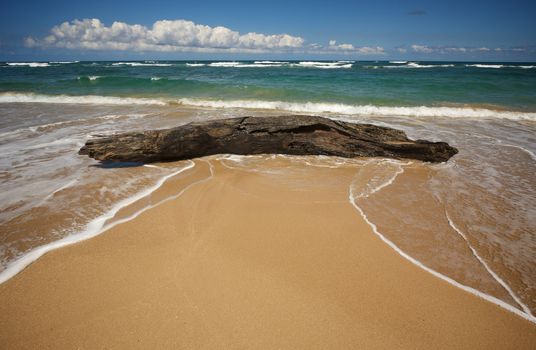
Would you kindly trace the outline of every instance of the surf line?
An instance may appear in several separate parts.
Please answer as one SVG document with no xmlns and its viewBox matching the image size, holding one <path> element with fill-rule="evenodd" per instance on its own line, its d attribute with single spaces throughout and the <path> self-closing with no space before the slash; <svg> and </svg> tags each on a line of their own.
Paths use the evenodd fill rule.
<svg viewBox="0 0 536 350">
<path fill-rule="evenodd" d="M 446 217 L 451 228 L 461 236 L 465 241 L 475 257 L 484 267 L 493 278 L 506 290 L 518 305 L 522 308 L 524 312 L 531 316 L 533 316 L 530 310 L 520 299 L 513 291 L 507 283 L 496 274 L 476 251 L 469 242 L 465 234 L 454 224 L 449 215 L 447 211 L 445 211 Z"/>
<path fill-rule="evenodd" d="M 61 239 L 39 247 L 35 248 L 24 254 L 19 258 L 8 265 L 0 274 L 0 285 L 16 275 L 45 254 L 51 251 L 83 241 L 92 238 L 101 234 L 117 225 L 134 219 L 147 210 L 153 208 L 170 200 L 176 199 L 189 189 L 195 185 L 209 180 L 213 178 L 214 174 L 213 166 L 209 162 L 210 175 L 206 178 L 192 183 L 186 187 L 176 195 L 166 198 L 157 203 L 142 208 L 138 211 L 127 217 L 105 225 L 106 221 L 114 217 L 121 209 L 138 201 L 150 195 L 164 184 L 169 179 L 179 174 L 196 166 L 195 162 L 190 160 L 188 165 L 161 178 L 155 185 L 144 190 L 135 195 L 118 202 L 111 210 L 93 220 L 86 225 L 85 229 L 75 234 L 67 236 Z"/>
<path fill-rule="evenodd" d="M 530 322 L 536 324 L 536 318 L 530 313 L 526 313 L 499 299 L 490 295 L 486 294 L 471 287 L 465 285 L 457 281 L 434 270 L 406 253 L 390 240 L 383 235 L 378 229 L 376 225 L 368 219 L 362 208 L 357 205 L 356 200 L 358 198 L 364 198 L 369 196 L 364 194 L 354 195 L 353 182 L 349 186 L 348 196 L 350 204 L 356 209 L 365 221 L 371 228 L 374 234 L 380 238 L 385 243 L 396 252 L 411 263 L 424 270 L 436 277 L 450 284 L 496 305 L 525 319 Z M 404 173 L 403 172 L 398 172 L 388 181 L 390 186 L 399 174 Z M 377 193 L 379 190 L 374 191 L 371 193 Z M 382 189 L 386 187 L 381 184 Z"/>
</svg>

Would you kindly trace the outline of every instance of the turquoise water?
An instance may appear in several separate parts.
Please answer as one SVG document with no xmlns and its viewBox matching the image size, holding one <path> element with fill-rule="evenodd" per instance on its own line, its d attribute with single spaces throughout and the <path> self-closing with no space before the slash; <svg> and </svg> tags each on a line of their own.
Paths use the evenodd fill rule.
<svg viewBox="0 0 536 350">
<path fill-rule="evenodd" d="M 315 102 L 350 105 L 399 106 L 449 106 L 468 105 L 494 109 L 503 109 L 519 111 L 536 111 L 536 65 L 532 63 L 425 62 L 392 63 L 388 61 L 358 62 L 343 61 L 317 62 L 284 61 L 280 62 L 264 61 L 217 62 L 211 61 L 187 62 L 179 61 L 141 61 L 131 62 L 30 63 L 26 65 L 9 63 L 0 63 L 0 93 L 60 95 L 83 95 L 159 98 L 171 101 L 182 98 L 226 101 L 245 100 L 250 102 L 275 101 L 299 103 Z"/>
</svg>

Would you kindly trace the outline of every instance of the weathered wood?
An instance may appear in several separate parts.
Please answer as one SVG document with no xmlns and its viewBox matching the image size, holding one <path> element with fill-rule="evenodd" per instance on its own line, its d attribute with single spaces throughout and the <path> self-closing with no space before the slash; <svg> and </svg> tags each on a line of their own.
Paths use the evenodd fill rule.
<svg viewBox="0 0 536 350">
<path fill-rule="evenodd" d="M 444 142 L 431 142 L 423 140 L 409 140 L 403 131 L 367 124 L 357 124 L 333 120 L 316 116 L 278 116 L 276 117 L 247 117 L 205 121 L 192 123 L 169 129 L 126 133 L 105 137 L 98 137 L 88 140 L 78 153 L 102 161 L 141 162 L 147 163 L 152 162 L 182 160 L 216 154 L 236 154 L 240 155 L 263 154 L 314 155 L 327 155 L 351 158 L 358 157 L 381 157 L 413 159 L 434 162 L 442 162 L 447 160 L 458 152 L 456 148 L 450 146 Z"/>
</svg>

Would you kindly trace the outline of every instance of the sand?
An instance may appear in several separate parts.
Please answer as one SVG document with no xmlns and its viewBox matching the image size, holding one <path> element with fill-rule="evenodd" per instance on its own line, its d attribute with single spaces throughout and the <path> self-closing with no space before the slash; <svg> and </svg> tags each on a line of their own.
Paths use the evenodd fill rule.
<svg viewBox="0 0 536 350">
<path fill-rule="evenodd" d="M 536 325 L 491 303 L 461 290 L 435 277 L 404 259 L 379 239 L 348 200 L 348 186 L 356 170 L 307 167 L 288 176 L 228 168 L 220 160 L 195 160 L 195 167 L 170 180 L 150 197 L 153 204 L 171 196 L 175 198 L 146 211 L 134 219 L 116 226 L 95 238 L 48 253 L 0 287 L 0 349 L 131 349 L 135 348 L 208 349 L 260 348 L 275 349 L 534 349 L 536 345 Z M 127 216 L 147 203 L 140 203 L 123 211 L 119 216 Z M 308 183 L 297 186 L 305 178 Z"/>
</svg>

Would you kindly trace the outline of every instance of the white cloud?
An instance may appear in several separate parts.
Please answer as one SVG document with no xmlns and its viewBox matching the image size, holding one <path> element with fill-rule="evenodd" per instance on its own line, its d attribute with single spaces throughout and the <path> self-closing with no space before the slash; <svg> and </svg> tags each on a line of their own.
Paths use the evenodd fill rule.
<svg viewBox="0 0 536 350">
<path fill-rule="evenodd" d="M 339 52 L 359 54 L 366 55 L 381 55 L 385 54 L 384 48 L 379 46 L 373 47 L 355 47 L 354 45 L 345 43 L 341 44 L 337 44 L 337 40 L 330 40 L 327 47 L 323 49 L 329 52 Z"/>
<path fill-rule="evenodd" d="M 274 49 L 282 51 L 302 47 L 304 43 L 303 38 L 286 34 L 272 35 L 253 33 L 241 34 L 223 26 L 211 27 L 184 20 L 163 20 L 155 22 L 150 28 L 139 24 L 132 25 L 122 22 L 115 22 L 110 26 L 106 26 L 98 19 L 86 19 L 65 22 L 52 28 L 49 35 L 40 40 L 30 37 L 24 39 L 27 47 L 52 47 L 72 49 L 105 50 L 160 51 L 203 51 L 260 52 Z"/>
<path fill-rule="evenodd" d="M 358 53 L 366 55 L 381 55 L 385 54 L 385 51 L 383 47 L 377 46 L 375 47 L 361 47 L 356 49 Z"/>
<path fill-rule="evenodd" d="M 171 52 L 239 52 L 246 53 L 285 52 L 327 54 L 334 53 L 372 55 L 383 55 L 386 51 L 381 47 L 356 47 L 349 43 L 337 44 L 337 40 L 330 40 L 327 46 L 314 43 L 306 45 L 302 37 L 285 34 L 270 35 L 252 32 L 243 34 L 222 26 L 212 27 L 184 20 L 163 20 L 157 21 L 150 27 L 137 24 L 129 24 L 122 22 L 114 22 L 108 27 L 98 19 L 85 19 L 66 22 L 55 26 L 50 30 L 50 34 L 41 39 L 27 37 L 24 44 L 28 47 L 55 48 L 90 50 L 154 51 Z"/>
<path fill-rule="evenodd" d="M 468 50 L 467 48 L 463 47 L 446 47 L 442 49 L 446 52 L 467 52 Z"/>
<path fill-rule="evenodd" d="M 481 47 L 477 48 L 473 47 L 449 46 L 438 46 L 432 47 L 424 45 L 415 45 L 417 44 L 411 46 L 411 48 L 414 52 L 427 54 L 432 53 L 442 54 L 459 53 L 473 53 L 477 52 L 481 53 L 488 52 L 492 50 L 497 51 L 504 51 L 500 48 L 491 49 L 486 47 Z"/>
<path fill-rule="evenodd" d="M 420 45 L 414 44 L 415 45 L 411 45 L 411 47 L 413 50 L 413 51 L 421 53 L 431 53 L 434 51 L 433 49 L 429 47 L 424 45 Z"/>
</svg>

